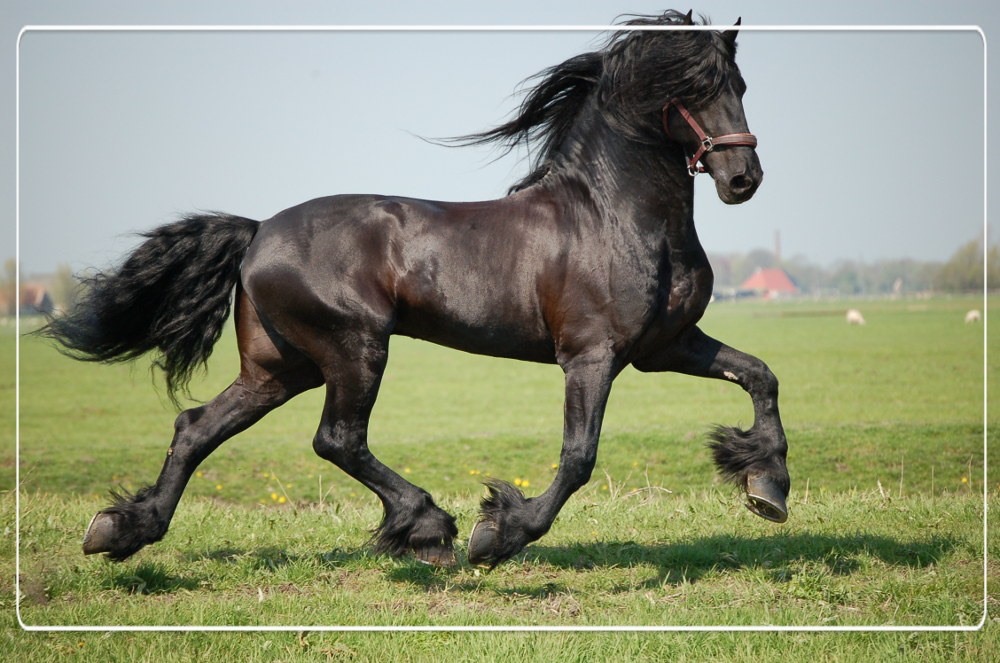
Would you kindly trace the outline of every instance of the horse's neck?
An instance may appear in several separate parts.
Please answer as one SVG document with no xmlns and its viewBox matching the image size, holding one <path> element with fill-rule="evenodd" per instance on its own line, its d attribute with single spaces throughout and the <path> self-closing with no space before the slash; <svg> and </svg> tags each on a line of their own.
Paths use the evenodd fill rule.
<svg viewBox="0 0 1000 663">
<path fill-rule="evenodd" d="M 566 190 L 583 192 L 598 215 L 631 226 L 643 236 L 647 244 L 663 244 L 671 253 L 678 250 L 691 251 L 698 243 L 693 223 L 693 178 L 687 173 L 682 155 L 671 153 L 668 148 L 637 143 L 615 133 L 593 111 L 585 121 L 578 123 L 579 129 L 569 133 L 551 163 L 553 178 L 545 177 L 549 181 L 572 182 L 572 186 L 565 186 Z"/>
</svg>

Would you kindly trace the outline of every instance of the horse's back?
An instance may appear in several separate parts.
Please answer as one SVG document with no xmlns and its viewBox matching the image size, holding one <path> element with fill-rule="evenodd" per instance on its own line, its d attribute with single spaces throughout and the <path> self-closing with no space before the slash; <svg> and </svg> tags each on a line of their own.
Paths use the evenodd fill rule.
<svg viewBox="0 0 1000 663">
<path fill-rule="evenodd" d="M 363 326 L 423 339 L 472 352 L 541 361 L 553 361 L 553 348 L 538 298 L 539 272 L 561 248 L 547 238 L 545 218 L 511 200 L 452 203 L 380 195 L 341 195 L 315 199 L 286 210 L 263 223 L 243 262 L 243 286 L 260 313 L 281 329 L 307 325 L 326 329 Z"/>
</svg>

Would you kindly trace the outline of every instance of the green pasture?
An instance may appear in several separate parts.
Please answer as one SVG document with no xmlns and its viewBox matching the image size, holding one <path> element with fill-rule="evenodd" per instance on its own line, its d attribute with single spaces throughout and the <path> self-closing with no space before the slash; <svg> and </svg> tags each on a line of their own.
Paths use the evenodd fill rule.
<svg viewBox="0 0 1000 663">
<path fill-rule="evenodd" d="M 854 302 L 868 321 L 862 328 L 845 324 L 846 302 L 713 303 L 701 326 L 709 333 L 765 360 L 779 377 L 792 480 L 789 523 L 774 526 L 745 511 L 739 495 L 716 478 L 703 441 L 713 423 L 751 425 L 750 398 L 730 383 L 626 371 L 614 385 L 594 478 L 567 506 L 548 535 L 493 572 L 468 566 L 442 570 L 370 554 L 366 542 L 381 513 L 375 497 L 310 451 L 323 397 L 318 391 L 300 396 L 218 450 L 194 476 L 166 538 L 121 565 L 80 553 L 82 531 L 111 488 L 134 490 L 155 479 L 170 440 L 175 412 L 147 364 L 104 366 L 73 362 L 32 336 L 20 338 L 20 618 L 28 626 L 298 626 L 309 633 L 226 634 L 44 633 L 10 635 L 38 660 L 86 653 L 109 660 L 188 660 L 197 647 L 243 660 L 386 659 L 403 651 L 410 660 L 456 659 L 601 660 L 636 658 L 758 660 L 769 652 L 847 660 L 891 653 L 926 660 L 976 659 L 1000 644 L 990 621 L 985 632 L 830 634 L 699 634 L 676 635 L 549 633 L 318 633 L 324 627 L 825 627 L 970 627 L 983 619 L 983 494 L 1000 505 L 998 480 L 984 485 L 984 327 L 962 323 L 966 309 L 982 307 L 981 298 Z M 457 516 L 462 538 L 470 531 L 487 476 L 516 482 L 528 496 L 542 492 L 556 471 L 562 426 L 562 373 L 555 367 L 476 357 L 397 337 L 372 423 L 371 447 L 382 460 L 434 494 L 439 504 Z M 2 448 L 0 483 L 3 583 L 14 577 L 14 449 Z M 229 333 L 192 389 L 195 399 L 209 399 L 235 378 L 239 362 Z M 13 414 L 13 367 L 2 366 L 3 418 Z M 0 358 L 12 364 L 15 334 L 0 327 Z M 995 574 L 999 541 L 991 535 L 989 565 Z M 0 605 L 13 611 L 13 587 L 5 586 Z"/>
</svg>

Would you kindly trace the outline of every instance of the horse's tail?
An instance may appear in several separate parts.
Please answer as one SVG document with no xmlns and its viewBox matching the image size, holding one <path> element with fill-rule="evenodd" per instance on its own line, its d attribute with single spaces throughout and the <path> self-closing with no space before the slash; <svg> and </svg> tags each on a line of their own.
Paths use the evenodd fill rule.
<svg viewBox="0 0 1000 663">
<path fill-rule="evenodd" d="M 233 289 L 239 280 L 241 262 L 260 225 L 257 221 L 221 214 L 193 215 L 143 234 L 146 239 L 118 268 L 83 278 L 84 293 L 70 311 L 49 321 L 38 333 L 61 343 L 64 354 L 86 361 L 115 362 L 127 361 L 154 350 L 159 352 L 153 364 L 164 371 L 170 399 L 176 404 L 178 392 L 186 392 L 193 370 L 207 361 L 231 310 Z"/>
</svg>

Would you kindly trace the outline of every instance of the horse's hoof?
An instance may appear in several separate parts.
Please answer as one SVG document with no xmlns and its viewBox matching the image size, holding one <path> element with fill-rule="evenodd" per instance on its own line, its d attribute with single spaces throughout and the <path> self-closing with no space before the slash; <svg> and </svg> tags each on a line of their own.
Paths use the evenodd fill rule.
<svg viewBox="0 0 1000 663">
<path fill-rule="evenodd" d="M 435 546 L 437 547 L 422 548 L 414 551 L 415 558 L 421 563 L 436 567 L 447 568 L 453 567 L 458 563 L 454 552 L 451 546 Z"/>
<path fill-rule="evenodd" d="M 468 559 L 471 564 L 475 565 L 488 563 L 494 554 L 498 540 L 498 525 L 491 521 L 480 521 L 474 527 L 470 536 L 468 546 Z"/>
<path fill-rule="evenodd" d="M 89 555 L 111 551 L 113 542 L 115 538 L 115 521 L 113 516 L 104 512 L 99 512 L 91 519 L 83 539 L 83 553 Z"/>
<path fill-rule="evenodd" d="M 746 490 L 747 494 L 747 508 L 755 514 L 767 520 L 778 523 L 783 523 L 787 520 L 788 514 L 785 498 L 777 484 L 766 475 L 759 474 L 748 477 Z"/>
</svg>

